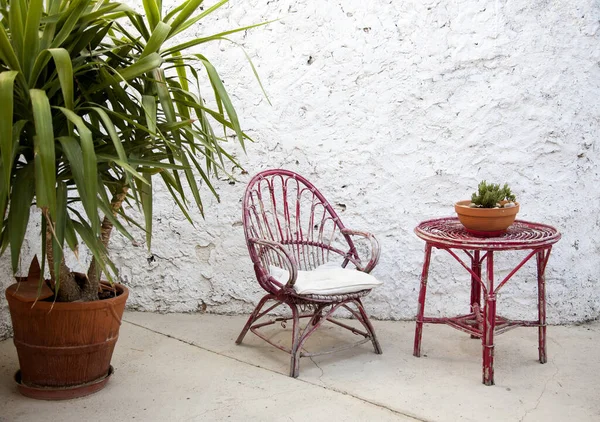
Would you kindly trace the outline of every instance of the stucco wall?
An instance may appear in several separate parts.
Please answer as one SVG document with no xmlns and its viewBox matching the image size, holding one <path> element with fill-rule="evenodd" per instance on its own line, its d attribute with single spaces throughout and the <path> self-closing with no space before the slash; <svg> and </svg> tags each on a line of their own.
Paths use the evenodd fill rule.
<svg viewBox="0 0 600 422">
<path fill-rule="evenodd" d="M 111 248 L 124 283 L 132 289 L 128 307 L 145 311 L 248 313 L 261 295 L 248 258 L 241 229 L 240 200 L 249 177 L 263 168 L 283 167 L 298 171 L 316 183 L 339 210 L 347 227 L 373 231 L 380 239 L 383 253 L 374 274 L 386 283 L 365 300 L 373 317 L 385 319 L 411 319 L 415 313 L 423 244 L 413 233 L 414 226 L 425 218 L 452 215 L 454 201 L 468 198 L 481 179 L 510 184 L 523 206 L 518 218 L 555 224 L 564 238 L 555 246 L 547 270 L 548 321 L 556 324 L 597 318 L 600 314 L 600 296 L 598 292 L 600 204 L 599 184 L 600 74 L 600 6 L 594 0 L 438 1 L 394 1 L 234 0 L 197 31 L 198 35 L 272 19 L 281 20 L 232 38 L 244 46 L 257 68 L 273 105 L 264 99 L 241 50 L 224 43 L 202 50 L 217 66 L 241 116 L 244 128 L 257 142 L 238 156 L 249 175 L 237 173 L 238 183 L 217 182 L 221 203 L 206 195 L 207 219 L 193 213 L 196 227 L 190 227 L 163 192 L 157 192 L 153 261 L 148 259 L 143 246 L 135 247 L 122 238 L 115 238 Z M 434 254 L 427 308 L 434 315 L 462 312 L 467 309 L 467 278 L 461 268 L 441 253 Z M 535 316 L 535 280 L 531 263 L 519 278 L 508 284 L 499 298 L 499 311 L 512 317 Z M 0 337 L 8 335 L 9 324 L 4 298 L 0 302 Z M 500 275 L 505 273 L 518 254 L 510 254 L 498 259 Z M 6 256 L 0 267 L 5 285 L 9 274 Z"/>
</svg>

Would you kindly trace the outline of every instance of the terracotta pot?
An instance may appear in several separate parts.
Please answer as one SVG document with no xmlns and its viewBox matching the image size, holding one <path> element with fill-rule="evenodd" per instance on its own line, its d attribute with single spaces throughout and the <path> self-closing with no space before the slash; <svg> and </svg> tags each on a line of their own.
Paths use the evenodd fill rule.
<svg viewBox="0 0 600 422">
<path fill-rule="evenodd" d="M 455 205 L 455 210 L 460 221 L 465 227 L 469 231 L 476 234 L 491 234 L 502 233 L 513 223 L 521 206 L 516 202 L 514 207 L 506 208 L 469 208 L 470 200 L 459 201 Z"/>
<path fill-rule="evenodd" d="M 128 289 L 124 286 L 116 284 L 117 297 L 90 302 L 75 302 L 71 303 L 59 302 L 37 301 L 33 307 L 31 301 L 23 298 L 17 292 L 18 283 L 7 287 L 6 295 L 11 315 L 14 333 L 14 342 L 18 353 L 20 369 L 16 376 L 21 393 L 31 397 L 45 399 L 65 399 L 83 396 L 101 389 L 112 372 L 110 362 L 118 336 L 126 300 L 128 296 Z"/>
</svg>

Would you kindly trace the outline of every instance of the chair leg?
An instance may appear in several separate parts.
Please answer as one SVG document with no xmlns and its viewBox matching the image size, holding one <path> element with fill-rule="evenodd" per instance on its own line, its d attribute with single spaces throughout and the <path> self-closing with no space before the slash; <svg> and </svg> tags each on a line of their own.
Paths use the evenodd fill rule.
<svg viewBox="0 0 600 422">
<path fill-rule="evenodd" d="M 379 343 L 373 327 L 368 316 L 360 299 L 356 299 L 354 302 L 358 309 L 360 313 L 361 319 L 360 321 L 363 325 L 369 334 L 376 354 L 382 354 L 382 349 Z"/>
<path fill-rule="evenodd" d="M 291 359 L 290 366 L 290 377 L 297 378 L 299 375 L 299 365 L 301 349 L 300 344 L 300 320 L 297 305 L 288 303 L 291 309 L 293 322 L 292 335 Z"/>
<path fill-rule="evenodd" d="M 257 318 L 261 310 L 267 301 L 273 298 L 272 295 L 268 294 L 263 297 L 254 310 L 247 321 L 247 322 L 243 329 L 236 340 L 236 344 L 241 344 L 245 336 L 252 325 L 258 318 Z"/>
<path fill-rule="evenodd" d="M 341 304 L 339 304 L 323 315 L 323 306 L 318 306 L 310 319 L 306 328 L 302 332 L 300 324 L 301 315 L 297 305 L 293 302 L 281 301 L 274 296 L 270 294 L 263 297 L 250 316 L 246 324 L 236 340 L 236 344 L 240 344 L 247 333 L 256 321 L 272 308 L 268 309 L 261 314 L 261 311 L 267 301 L 274 300 L 278 302 L 275 306 L 285 303 L 291 308 L 293 325 L 292 330 L 292 345 L 289 351 L 291 356 L 290 361 L 290 377 L 297 378 L 299 375 L 299 367 L 303 344 L 331 315 Z M 372 325 L 360 299 L 352 300 L 359 312 L 352 311 L 365 328 L 373 344 L 376 354 L 382 354 L 382 350 Z"/>
</svg>

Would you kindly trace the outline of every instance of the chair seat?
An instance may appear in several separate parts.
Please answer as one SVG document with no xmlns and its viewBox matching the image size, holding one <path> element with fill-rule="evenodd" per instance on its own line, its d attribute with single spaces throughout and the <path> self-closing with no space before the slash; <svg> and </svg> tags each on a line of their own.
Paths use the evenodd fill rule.
<svg viewBox="0 0 600 422">
<path fill-rule="evenodd" d="M 299 270 L 294 289 L 298 294 L 307 295 L 311 294 L 316 295 L 332 295 L 354 293 L 365 290 L 369 290 L 382 284 L 382 282 L 370 274 L 354 269 L 335 267 L 326 264 L 311 271 L 307 271 Z M 279 267 L 270 266 L 270 271 L 272 276 L 282 283 L 285 284 L 289 278 L 289 272 Z"/>
</svg>

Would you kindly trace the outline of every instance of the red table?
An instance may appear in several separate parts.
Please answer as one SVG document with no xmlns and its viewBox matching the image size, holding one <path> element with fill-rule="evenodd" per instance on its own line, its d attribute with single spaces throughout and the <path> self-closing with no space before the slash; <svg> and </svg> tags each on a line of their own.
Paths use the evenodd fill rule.
<svg viewBox="0 0 600 422">
<path fill-rule="evenodd" d="M 546 314 L 545 291 L 545 271 L 552 247 L 562 237 L 555 228 L 547 225 L 516 220 L 503 234 L 493 237 L 477 237 L 467 232 L 458 219 L 453 217 L 429 220 L 420 223 L 415 229 L 415 234 L 426 242 L 425 255 L 420 284 L 414 346 L 414 356 L 420 357 L 420 353 L 423 323 L 437 323 L 446 324 L 470 334 L 474 338 L 482 338 L 483 360 L 483 384 L 494 385 L 493 359 L 494 335 L 519 326 L 538 327 L 539 341 L 539 363 L 546 363 Z M 471 286 L 470 313 L 462 316 L 440 318 L 424 317 L 425 300 L 432 248 L 445 250 L 461 264 L 471 275 Z M 496 294 L 518 270 L 535 255 L 537 263 L 538 298 L 538 319 L 534 321 L 510 320 L 496 315 Z M 494 252 L 508 250 L 524 250 L 528 253 L 509 273 L 505 278 L 496 285 L 494 278 Z M 485 260 L 487 278 L 482 280 L 482 265 Z M 456 253 L 462 250 L 468 259 L 467 263 Z M 483 310 L 481 306 L 481 294 L 483 290 Z"/>
</svg>

